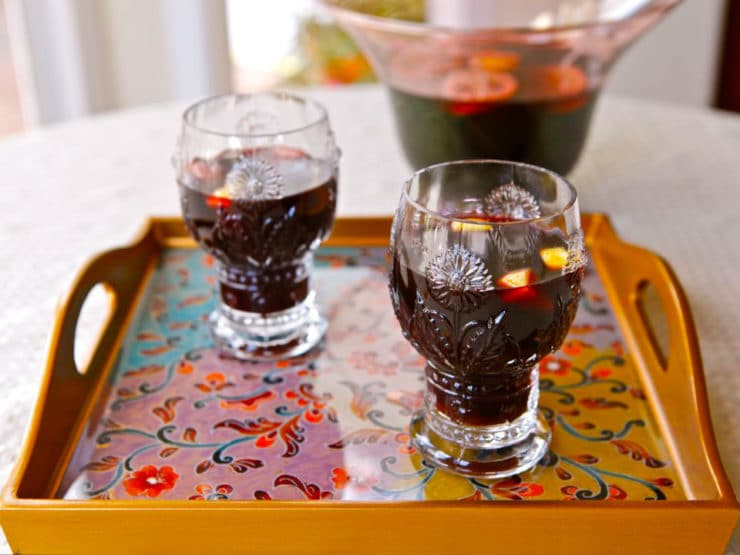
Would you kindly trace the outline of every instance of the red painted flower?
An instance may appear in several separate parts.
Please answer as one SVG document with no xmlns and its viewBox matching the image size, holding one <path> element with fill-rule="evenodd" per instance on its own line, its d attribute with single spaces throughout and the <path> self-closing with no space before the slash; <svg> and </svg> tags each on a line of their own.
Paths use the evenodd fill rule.
<svg viewBox="0 0 740 555">
<path fill-rule="evenodd" d="M 368 491 L 372 486 L 376 484 L 378 480 L 376 476 L 372 474 L 368 474 L 365 469 L 352 468 L 346 469 L 342 467 L 337 467 L 332 469 L 331 480 L 335 487 L 335 490 L 350 489 L 356 493 Z"/>
<path fill-rule="evenodd" d="M 171 490 L 174 486 L 179 476 L 171 466 L 165 466 L 158 468 L 152 465 L 146 465 L 128 476 L 123 483 L 127 493 L 132 496 L 146 495 L 150 497 L 157 497 L 164 491 Z"/>
<path fill-rule="evenodd" d="M 192 373 L 194 369 L 192 365 L 183 361 L 178 365 L 177 370 L 178 373 L 183 375 L 192 374 Z"/>
<path fill-rule="evenodd" d="M 311 384 L 299 384 L 297 388 L 285 391 L 282 396 L 287 400 L 294 401 L 299 408 L 302 409 L 302 417 L 307 423 L 316 424 L 321 423 L 325 416 L 332 422 L 336 423 L 336 413 L 333 408 L 327 407 L 326 401 L 331 399 L 331 395 L 325 393 L 320 396 L 313 392 Z"/>
<path fill-rule="evenodd" d="M 217 500 L 230 499 L 230 495 L 233 491 L 233 487 L 228 484 L 221 484 L 214 487 L 208 484 L 200 484 L 195 487 L 197 494 L 189 497 L 189 500 Z"/>
<path fill-rule="evenodd" d="M 560 492 L 564 494 L 563 500 L 570 501 L 577 500 L 576 493 L 577 495 L 578 490 L 577 486 L 573 485 L 568 485 L 560 488 Z"/>
<path fill-rule="evenodd" d="M 551 354 L 543 358 L 539 365 L 539 369 L 541 373 L 554 374 L 554 375 L 563 376 L 567 374 L 572 366 L 572 363 L 565 359 L 557 358 Z"/>
<path fill-rule="evenodd" d="M 271 431 L 258 437 L 255 442 L 256 447 L 261 448 L 265 448 L 269 447 L 274 444 L 277 438 L 277 431 Z"/>
<path fill-rule="evenodd" d="M 347 484 L 350 480 L 350 476 L 344 468 L 338 467 L 332 469 L 332 473 L 331 480 L 334 484 L 337 489 L 343 489 Z"/>
<path fill-rule="evenodd" d="M 620 487 L 613 484 L 609 484 L 608 491 L 609 492 L 608 497 L 609 500 L 622 500 L 627 498 L 627 493 Z"/>
<path fill-rule="evenodd" d="M 535 483 L 524 482 L 519 475 L 499 480 L 490 485 L 490 489 L 493 494 L 514 500 L 520 500 L 529 497 L 536 497 L 543 494 L 544 490 L 542 485 Z"/>
<path fill-rule="evenodd" d="M 402 454 L 406 454 L 410 455 L 416 452 L 416 449 L 411 445 L 410 441 L 410 437 L 408 433 L 400 432 L 395 435 L 395 439 L 399 444 L 398 451 Z"/>
<path fill-rule="evenodd" d="M 232 387 L 234 384 L 228 381 L 222 372 L 214 372 L 206 375 L 204 379 L 204 383 L 199 383 L 195 384 L 195 387 L 204 392 L 219 391 L 227 387 Z"/>
<path fill-rule="evenodd" d="M 607 367 L 600 367 L 593 369 L 590 373 L 590 377 L 593 379 L 602 379 L 607 378 L 612 375 L 612 370 Z"/>
<path fill-rule="evenodd" d="M 562 346 L 561 350 L 567 354 L 571 356 L 576 356 L 582 353 L 584 346 L 588 345 L 578 340 L 569 340 Z"/>
<path fill-rule="evenodd" d="M 324 415 L 320 408 L 316 408 L 314 405 L 314 408 L 309 409 L 304 412 L 303 416 L 306 421 L 312 423 L 318 423 L 322 421 Z M 313 404 L 316 405 L 316 403 Z"/>
</svg>

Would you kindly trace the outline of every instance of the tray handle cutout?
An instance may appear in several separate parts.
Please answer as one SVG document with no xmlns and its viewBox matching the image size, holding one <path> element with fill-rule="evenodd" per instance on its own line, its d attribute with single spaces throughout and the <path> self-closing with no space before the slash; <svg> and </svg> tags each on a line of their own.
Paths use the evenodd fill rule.
<svg viewBox="0 0 740 555">
<path fill-rule="evenodd" d="M 685 331 L 688 326 L 692 326 L 688 304 L 683 294 L 673 282 L 675 278 L 672 271 L 663 260 L 650 252 L 643 260 L 639 256 L 635 257 L 637 275 L 641 273 L 644 277 L 635 276 L 624 304 L 632 327 L 639 354 L 650 368 L 659 368 L 666 372 L 679 372 L 693 356 L 698 356 L 698 345 Z"/>
<path fill-rule="evenodd" d="M 71 379 L 75 375 L 83 375 L 101 368 L 114 345 L 141 275 L 132 273 L 139 262 L 135 256 L 130 256 L 132 250 L 124 248 L 109 251 L 93 259 L 82 271 L 76 280 L 71 291 L 61 306 L 57 323 L 58 329 L 57 349 L 53 356 L 54 360 L 55 376 L 62 373 Z M 80 317 L 84 307 L 88 301 L 95 302 L 94 295 L 101 287 L 112 301 L 109 306 L 109 314 L 99 332 L 98 340 L 91 345 L 85 366 L 78 365 L 76 357 L 81 358 L 76 350 L 80 328 Z"/>
<path fill-rule="evenodd" d="M 73 354 L 75 367 L 80 374 L 84 374 L 88 368 L 98 343 L 102 340 L 105 331 L 110 328 L 110 322 L 117 304 L 117 296 L 114 288 L 106 282 L 102 282 L 95 285 L 91 288 L 82 304 L 80 312 L 77 319 L 74 340 L 74 349 Z"/>
<path fill-rule="evenodd" d="M 622 330 L 641 376 L 654 413 L 663 431 L 663 436 L 689 499 L 703 499 L 721 497 L 723 491 L 731 491 L 722 474 L 709 414 L 699 346 L 688 301 L 672 269 L 663 259 L 649 251 L 620 241 L 608 224 L 600 222 L 593 234 L 589 245 L 596 263 L 605 262 L 601 267 L 610 268 L 602 277 L 611 297 L 611 303 L 622 325 Z M 698 472 L 709 467 L 712 472 Z"/>
<path fill-rule="evenodd" d="M 638 285 L 636 302 L 644 327 L 644 331 L 650 340 L 652 349 L 661 367 L 666 371 L 668 358 L 670 350 L 670 324 L 665 310 L 655 286 L 650 281 L 643 281 Z"/>
<path fill-rule="evenodd" d="M 140 241 L 129 247 L 107 251 L 93 259 L 83 268 L 74 282 L 70 292 L 60 305 L 51 339 L 52 346 L 47 363 L 46 381 L 38 401 L 41 410 L 33 423 L 29 437 L 32 444 L 26 470 L 17 491 L 18 497 L 35 498 L 53 496 L 53 491 L 46 490 L 53 481 L 48 476 L 61 476 L 72 450 L 66 441 L 75 440 L 89 423 L 88 414 L 98 388 L 105 385 L 100 379 L 110 361 L 130 310 L 142 281 L 142 275 L 158 249 L 152 232 L 145 234 Z M 115 301 L 84 366 L 79 367 L 75 359 L 76 335 L 80 313 L 92 289 L 101 285 Z"/>
</svg>

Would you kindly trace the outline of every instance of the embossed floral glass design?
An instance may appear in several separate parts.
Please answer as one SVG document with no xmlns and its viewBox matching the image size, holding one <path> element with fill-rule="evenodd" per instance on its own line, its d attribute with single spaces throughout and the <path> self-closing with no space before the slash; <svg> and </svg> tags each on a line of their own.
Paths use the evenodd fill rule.
<svg viewBox="0 0 740 555">
<path fill-rule="evenodd" d="M 204 100 L 185 110 L 174 161 L 184 218 L 190 233 L 214 259 L 218 272 L 220 301 L 210 320 L 212 335 L 220 348 L 241 359 L 262 360 L 301 354 L 318 344 L 325 331 L 327 322 L 319 315 L 311 285 L 312 254 L 329 232 L 333 224 L 336 202 L 336 182 L 339 154 L 325 109 L 315 102 L 280 91 L 244 95 L 225 95 Z"/>
<path fill-rule="evenodd" d="M 425 407 L 412 418 L 411 433 L 415 445 L 432 463 L 462 474 L 502 478 L 532 468 L 548 449 L 550 429 L 537 415 L 538 391 L 537 362 L 560 347 L 575 316 L 586 258 L 575 189 L 562 176 L 538 167 L 519 163 L 481 160 L 444 163 L 420 170 L 405 184 L 392 229 L 390 291 L 393 306 L 405 337 L 427 361 Z"/>
</svg>

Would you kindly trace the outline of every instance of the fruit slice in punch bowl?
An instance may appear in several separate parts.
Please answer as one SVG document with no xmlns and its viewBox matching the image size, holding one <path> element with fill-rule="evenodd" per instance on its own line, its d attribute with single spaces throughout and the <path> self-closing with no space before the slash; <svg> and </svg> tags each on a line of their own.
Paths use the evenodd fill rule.
<svg viewBox="0 0 740 555">
<path fill-rule="evenodd" d="M 407 160 L 415 169 L 451 160 L 489 158 L 528 162 L 566 175 L 577 162 L 588 133 L 592 115 L 604 81 L 619 55 L 677 4 L 678 0 L 495 0 L 480 2 L 473 0 L 386 0 L 378 3 L 359 0 L 321 0 L 338 22 L 358 43 L 389 90 L 397 128 Z"/>
</svg>

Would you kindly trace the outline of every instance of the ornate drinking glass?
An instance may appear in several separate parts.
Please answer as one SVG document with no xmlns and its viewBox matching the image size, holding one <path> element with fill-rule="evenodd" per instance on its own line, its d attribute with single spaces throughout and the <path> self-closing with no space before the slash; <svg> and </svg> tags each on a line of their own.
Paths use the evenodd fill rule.
<svg viewBox="0 0 740 555">
<path fill-rule="evenodd" d="M 426 360 L 425 405 L 412 419 L 411 433 L 414 444 L 431 463 L 464 475 L 503 477 L 531 469 L 549 448 L 550 429 L 538 416 L 538 361 L 561 346 L 576 313 L 586 258 L 575 189 L 562 177 L 550 171 L 523 163 L 482 160 L 445 163 L 420 170 L 405 184 L 391 233 L 392 267 L 390 282 L 391 301 L 405 337 Z"/>
<path fill-rule="evenodd" d="M 329 232 L 333 224 L 336 202 L 338 151 L 325 109 L 315 102 L 280 91 L 244 95 L 228 95 L 206 99 L 188 108 L 184 113 L 174 161 L 184 219 L 191 234 L 215 260 L 219 282 L 219 305 L 210 318 L 212 335 L 218 347 L 242 360 L 262 360 L 301 354 L 315 346 L 325 333 L 326 323 L 318 311 L 311 282 L 312 254 Z"/>
</svg>

